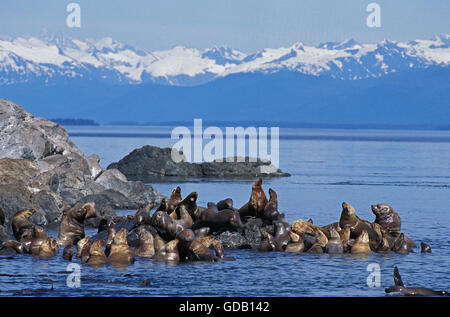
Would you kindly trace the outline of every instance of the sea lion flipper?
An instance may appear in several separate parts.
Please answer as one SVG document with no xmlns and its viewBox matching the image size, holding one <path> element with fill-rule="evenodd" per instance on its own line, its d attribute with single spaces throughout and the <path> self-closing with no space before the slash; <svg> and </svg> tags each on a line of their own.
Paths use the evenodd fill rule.
<svg viewBox="0 0 450 317">
<path fill-rule="evenodd" d="M 393 273 L 394 278 L 394 282 L 396 286 L 404 286 L 404 284 L 399 273 L 397 266 L 395 266 L 394 271 L 394 275 Z"/>
</svg>

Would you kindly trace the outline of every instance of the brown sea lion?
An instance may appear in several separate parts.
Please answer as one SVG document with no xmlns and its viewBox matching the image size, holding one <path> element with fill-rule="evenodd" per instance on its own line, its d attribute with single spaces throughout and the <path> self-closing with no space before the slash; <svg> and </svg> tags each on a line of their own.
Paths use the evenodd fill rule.
<svg viewBox="0 0 450 317">
<path fill-rule="evenodd" d="M 217 258 L 212 252 L 209 248 L 205 247 L 205 245 L 201 243 L 201 241 L 195 239 L 191 242 L 189 246 L 190 255 L 190 260 L 197 261 L 201 261 L 212 262 L 217 261 Z"/>
<path fill-rule="evenodd" d="M 34 226 L 33 229 L 33 238 L 32 242 L 30 246 L 30 253 L 33 255 L 38 256 L 40 251 L 40 245 L 47 240 L 47 234 L 45 230 L 42 227 L 38 226 Z"/>
<path fill-rule="evenodd" d="M 264 211 L 264 209 L 268 201 L 266 196 L 262 188 L 262 179 L 258 178 L 252 185 L 252 190 L 250 198 L 248 202 L 238 210 L 241 218 L 250 217 L 248 216 L 257 217 L 261 217 Z"/>
<path fill-rule="evenodd" d="M 169 207 L 168 208 L 168 204 L 165 198 L 164 197 L 161 201 L 161 202 L 159 206 L 156 211 L 162 211 L 167 212 Z"/>
<path fill-rule="evenodd" d="M 342 208 L 341 216 L 339 221 L 339 225 L 341 228 L 350 227 L 355 227 L 361 220 L 360 218 L 356 216 L 355 211 L 355 210 L 352 205 L 345 203 L 347 202 L 343 202 L 342 205 L 343 210 Z"/>
<path fill-rule="evenodd" d="M 405 237 L 403 233 L 400 234 L 400 235 L 395 241 L 393 245 L 392 250 L 393 251 L 400 254 L 408 254 L 410 251 Z"/>
<path fill-rule="evenodd" d="M 219 211 L 215 203 L 209 202 L 207 205 L 208 209 L 204 210 L 199 217 L 196 225 L 202 227 L 210 227 L 210 232 L 233 231 L 241 230 L 244 226 L 241 220 L 239 213 L 233 210 L 229 209 L 224 209 Z"/>
<path fill-rule="evenodd" d="M 27 210 L 22 210 L 18 212 L 13 216 L 12 221 L 12 228 L 15 239 L 23 244 L 27 253 L 30 247 L 31 243 L 33 239 L 33 229 L 34 225 L 28 219 L 35 213 L 35 209 L 25 209 Z"/>
<path fill-rule="evenodd" d="M 196 220 L 198 217 L 198 210 L 196 202 L 198 197 L 198 195 L 196 192 L 192 192 L 181 201 L 170 215 L 173 219 L 179 219 L 181 218 L 180 209 L 183 205 L 191 217 L 192 219 Z"/>
<path fill-rule="evenodd" d="M 356 239 L 351 248 L 351 253 L 354 254 L 369 254 L 371 251 L 369 243 L 369 236 L 367 232 L 368 231 L 363 230 L 360 236 Z"/>
<path fill-rule="evenodd" d="M 301 253 L 303 252 L 305 247 L 303 242 L 304 241 L 300 240 L 297 242 L 291 242 L 286 246 L 285 251 L 286 252 L 297 253 Z"/>
<path fill-rule="evenodd" d="M 343 202 L 342 205 L 343 210 L 342 211 L 340 220 L 339 225 L 341 228 L 350 227 L 351 232 L 350 237 L 355 239 L 361 235 L 364 230 L 368 233 L 371 246 L 372 250 L 376 250 L 378 246 L 381 242 L 381 238 L 374 229 L 372 225 L 369 221 L 360 219 L 355 213 L 355 209 L 349 204 Z"/>
<path fill-rule="evenodd" d="M 59 251 L 59 248 L 56 239 L 52 238 L 48 238 L 40 245 L 39 254 L 38 253 L 39 258 L 44 259 L 53 257 L 57 255 Z"/>
<path fill-rule="evenodd" d="M 76 256 L 77 258 L 81 258 L 82 263 L 86 263 L 89 257 L 89 251 L 91 244 L 90 237 L 85 237 L 77 242 L 77 249 Z"/>
<path fill-rule="evenodd" d="M 385 293 L 400 293 L 407 296 L 450 296 L 450 292 L 446 291 L 436 291 L 431 289 L 425 288 L 419 287 L 421 288 L 407 288 L 404 284 L 398 270 L 397 266 L 395 266 L 394 271 L 394 281 L 395 285 L 385 289 Z"/>
<path fill-rule="evenodd" d="M 95 240 L 91 245 L 89 251 L 89 258 L 87 262 L 85 262 L 89 265 L 94 266 L 100 266 L 104 265 L 108 261 L 106 256 L 102 248 L 100 240 Z"/>
<path fill-rule="evenodd" d="M 195 239 L 201 243 L 206 247 L 209 248 L 212 244 L 215 238 L 213 235 L 209 235 L 209 236 L 197 238 L 196 236 Z M 194 234 L 195 236 L 195 233 Z"/>
<path fill-rule="evenodd" d="M 140 231 L 139 238 L 139 243 L 137 247 L 135 249 L 135 255 L 141 257 L 150 258 L 154 256 L 155 252 L 153 235 L 147 230 L 144 229 Z"/>
<path fill-rule="evenodd" d="M 291 230 L 293 231 L 301 237 L 304 233 L 312 235 L 316 234 L 314 229 L 311 225 L 311 223 L 309 223 L 301 219 L 297 220 L 291 225 Z"/>
<path fill-rule="evenodd" d="M 197 238 L 206 237 L 210 231 L 210 228 L 206 227 L 201 227 L 201 228 L 194 230 L 195 237 Z"/>
<path fill-rule="evenodd" d="M 71 244 L 75 245 L 81 239 L 85 237 L 84 224 L 84 220 L 98 216 L 96 212 L 94 207 L 94 203 L 87 203 L 77 210 L 73 210 L 67 213 L 63 218 L 61 222 L 59 234 L 57 240 L 58 244 L 62 246 L 66 245 Z"/>
<path fill-rule="evenodd" d="M 172 191 L 168 205 L 168 207 L 166 211 L 170 214 L 174 211 L 175 211 L 176 207 L 183 201 L 181 194 L 181 188 L 178 186 Z"/>
<path fill-rule="evenodd" d="M 134 227 L 137 227 L 143 224 L 151 224 L 151 219 L 150 212 L 141 205 L 138 209 L 135 214 L 134 220 L 135 222 Z"/>
<path fill-rule="evenodd" d="M 108 231 L 108 235 L 105 244 L 105 255 L 108 257 L 110 253 L 112 243 L 113 243 L 115 235 L 116 235 L 116 229 L 114 224 L 113 224 L 109 226 Z"/>
<path fill-rule="evenodd" d="M 219 211 L 221 210 L 228 209 L 234 210 L 233 204 L 233 200 L 231 198 L 227 198 L 225 199 L 220 201 L 216 204 Z"/>
<path fill-rule="evenodd" d="M 151 222 L 153 226 L 164 230 L 166 235 L 167 240 L 173 239 L 179 231 L 192 228 L 193 221 L 185 205 L 180 204 L 177 209 L 180 213 L 181 218 L 178 220 L 173 218 L 166 213 L 162 211 L 156 211 L 152 216 Z"/>
<path fill-rule="evenodd" d="M 216 257 L 220 259 L 224 259 L 225 257 L 224 248 L 222 242 L 218 240 L 213 240 L 212 243 L 213 248 L 215 251 Z"/>
<path fill-rule="evenodd" d="M 108 259 L 112 264 L 120 266 L 129 264 L 134 263 L 134 252 L 129 246 L 127 240 L 127 232 L 126 228 L 123 228 L 115 234 L 113 242 L 110 249 L 110 253 Z"/>
<path fill-rule="evenodd" d="M 269 194 L 270 198 L 266 205 L 265 206 L 261 217 L 266 223 L 270 224 L 275 220 L 277 220 L 280 214 L 278 210 L 278 205 L 277 194 L 273 189 L 269 188 Z"/>
<path fill-rule="evenodd" d="M 164 249 L 166 243 L 157 233 L 154 237 L 154 244 L 155 254 L 159 252 Z"/>
<path fill-rule="evenodd" d="M 73 245 L 68 245 L 64 248 L 63 253 L 63 259 L 68 261 L 72 261 L 72 260 L 74 253 L 74 249 Z"/>
<path fill-rule="evenodd" d="M 3 255 L 21 254 L 25 253 L 25 250 L 23 244 L 15 240 L 8 240 L 2 244 L 2 246 L 0 249 L 0 254 Z"/>
<path fill-rule="evenodd" d="M 175 264 L 173 263 L 178 263 L 180 259 L 178 251 L 178 245 L 179 241 L 178 239 L 174 239 L 174 240 L 168 242 L 165 246 L 165 260 L 170 263 Z"/>
<path fill-rule="evenodd" d="M 421 253 L 431 253 L 431 247 L 427 244 L 423 242 L 421 242 Z"/>
<path fill-rule="evenodd" d="M 100 232 L 108 230 L 109 226 L 108 219 L 104 216 L 103 216 L 100 221 L 98 226 L 98 230 L 97 233 L 101 233 Z"/>
<path fill-rule="evenodd" d="M 339 222 L 336 222 L 332 223 L 322 227 L 321 228 L 329 232 L 331 228 L 332 228 L 338 232 L 339 231 L 342 229 L 339 224 Z"/>
<path fill-rule="evenodd" d="M 267 252 L 274 251 L 276 247 L 275 248 L 275 244 L 274 237 L 269 233 L 263 229 L 260 229 L 261 235 L 261 240 L 259 248 L 259 251 L 263 252 Z"/>
<path fill-rule="evenodd" d="M 4 212 L 2 208 L 0 208 L 0 225 L 3 226 L 4 226 L 5 222 L 5 216 Z"/>
<path fill-rule="evenodd" d="M 376 217 L 375 222 L 379 224 L 382 228 L 393 236 L 399 236 L 401 232 L 401 219 L 397 212 L 392 209 L 389 205 L 382 203 L 381 204 L 373 205 L 371 207 L 372 211 Z"/>
<path fill-rule="evenodd" d="M 345 251 L 344 250 L 342 242 L 338 233 L 335 229 L 331 227 L 330 230 L 330 239 L 329 237 L 328 242 L 325 246 L 325 252 L 331 254 L 341 254 Z"/>
<path fill-rule="evenodd" d="M 314 244 L 305 252 L 309 253 L 320 254 L 325 253 L 323 252 L 323 248 L 320 244 L 316 243 Z"/>
</svg>

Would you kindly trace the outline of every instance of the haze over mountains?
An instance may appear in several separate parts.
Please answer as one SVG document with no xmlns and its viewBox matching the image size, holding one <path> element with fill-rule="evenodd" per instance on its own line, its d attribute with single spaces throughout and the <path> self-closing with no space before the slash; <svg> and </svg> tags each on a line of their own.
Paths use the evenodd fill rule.
<svg viewBox="0 0 450 317">
<path fill-rule="evenodd" d="M 272 121 L 296 123 L 365 125 L 370 124 L 427 125 L 435 127 L 450 124 L 450 35 L 437 36 L 431 40 L 417 40 L 407 43 L 386 40 L 375 44 L 363 44 L 352 40 L 323 43 L 315 47 L 296 43 L 289 47 L 263 50 L 248 54 L 224 46 L 201 50 L 177 46 L 170 50 L 148 52 L 117 42 L 110 38 L 78 40 L 61 36 L 48 35 L 38 38 L 0 38 L 0 96 L 20 104 L 33 114 L 50 118 L 84 118 L 106 123 L 114 121 L 135 122 L 190 121 L 195 118 L 213 121 Z"/>
</svg>

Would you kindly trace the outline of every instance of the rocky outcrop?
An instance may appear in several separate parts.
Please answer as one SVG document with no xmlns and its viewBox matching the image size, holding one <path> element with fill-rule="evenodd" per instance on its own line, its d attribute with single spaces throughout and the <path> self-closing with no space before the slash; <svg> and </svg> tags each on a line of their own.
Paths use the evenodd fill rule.
<svg viewBox="0 0 450 317">
<path fill-rule="evenodd" d="M 186 162 L 183 152 L 177 152 L 183 159 L 180 163 L 175 163 L 172 159 L 171 152 L 172 148 L 161 148 L 153 146 L 145 146 L 134 150 L 118 162 L 110 164 L 106 169 L 118 169 L 130 179 L 148 182 L 158 179 L 170 177 L 175 177 L 180 178 L 191 177 L 198 178 L 203 177 L 226 178 L 242 178 L 269 177 L 290 176 L 273 165 L 267 160 L 244 158 L 239 158 L 235 157 L 229 160 L 207 162 L 199 164 Z"/>
<path fill-rule="evenodd" d="M 63 210 L 68 210 L 77 205 L 88 202 L 95 202 L 97 211 L 100 215 L 115 216 L 114 209 L 136 208 L 141 204 L 147 204 L 162 200 L 163 196 L 152 187 L 141 182 L 129 181 L 119 170 L 110 170 L 104 171 L 99 164 L 99 158 L 96 154 L 86 157 L 69 138 L 66 130 L 57 124 L 42 118 L 36 118 L 17 105 L 7 100 L 0 100 L 0 169 L 0 206 L 5 214 L 5 228 L 9 231 L 11 227 L 11 218 L 18 211 L 24 209 L 35 209 L 36 213 L 32 216 L 31 221 L 36 224 L 44 226 L 61 220 Z"/>
</svg>

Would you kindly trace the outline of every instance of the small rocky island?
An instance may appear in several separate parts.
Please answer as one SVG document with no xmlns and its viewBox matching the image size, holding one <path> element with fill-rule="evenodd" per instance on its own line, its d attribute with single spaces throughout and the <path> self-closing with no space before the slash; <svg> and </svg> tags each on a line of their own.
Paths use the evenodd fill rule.
<svg viewBox="0 0 450 317">
<path fill-rule="evenodd" d="M 132 180 L 139 180 L 145 182 L 150 182 L 156 180 L 178 178 L 238 178 L 253 179 L 257 177 L 277 177 L 290 176 L 290 174 L 282 172 L 279 168 L 275 167 L 269 160 L 245 158 L 234 157 L 230 159 L 225 158 L 221 161 L 199 163 L 187 163 L 183 152 L 177 152 L 183 158 L 181 162 L 177 163 L 173 161 L 171 156 L 172 148 L 162 148 L 148 145 L 134 150 L 118 162 L 110 164 L 106 169 L 117 169 L 127 177 Z"/>
</svg>

